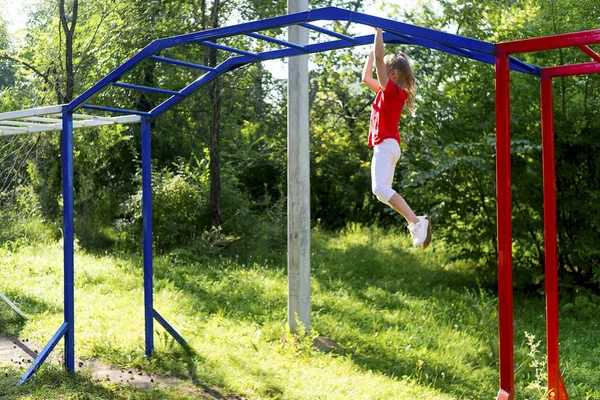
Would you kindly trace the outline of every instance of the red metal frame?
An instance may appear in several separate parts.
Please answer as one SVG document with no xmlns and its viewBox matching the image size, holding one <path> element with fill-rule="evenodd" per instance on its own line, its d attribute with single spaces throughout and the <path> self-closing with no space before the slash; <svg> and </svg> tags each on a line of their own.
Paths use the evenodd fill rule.
<svg viewBox="0 0 600 400">
<path fill-rule="evenodd" d="M 600 55 L 599 55 L 590 48 L 589 46 L 585 45 L 580 45 L 579 48 L 593 59 L 598 62 L 600 63 Z"/>
<path fill-rule="evenodd" d="M 514 54 L 556 49 L 584 45 L 600 43 L 600 30 L 592 30 L 588 31 L 579 32 L 555 35 L 500 43 L 497 44 L 497 52 L 502 53 Z"/>
<path fill-rule="evenodd" d="M 500 386 L 501 387 L 498 399 L 514 400 L 514 335 L 512 267 L 512 219 L 510 137 L 510 71 L 508 53 L 496 55 L 496 127 L 497 131 L 496 140 L 497 222 L 498 270 L 499 324 Z"/>
<path fill-rule="evenodd" d="M 551 67 L 543 68 L 541 73 L 542 78 L 547 77 L 551 78 L 555 77 L 580 75 L 600 73 L 600 63 L 596 62 L 591 62 L 589 63 L 568 65 Z"/>
<path fill-rule="evenodd" d="M 507 42 L 497 44 L 496 67 L 496 153 L 498 276 L 499 318 L 500 389 L 496 400 L 514 400 L 514 326 L 512 272 L 512 220 L 510 158 L 510 79 L 509 54 L 532 52 L 577 46 L 596 62 L 542 68 L 541 75 L 542 152 L 544 204 L 545 287 L 546 293 L 546 329 L 548 384 L 548 400 L 568 400 L 569 396 L 560 372 L 559 351 L 559 308 L 558 293 L 556 175 L 555 164 L 553 95 L 552 90 L 552 78 L 557 77 L 600 73 L 600 56 L 587 45 L 600 43 L 600 30 L 587 31 Z"/>
<path fill-rule="evenodd" d="M 559 343 L 558 282 L 557 253 L 556 188 L 554 133 L 554 119 L 552 83 L 552 78 L 545 77 L 541 79 L 542 146 L 544 215 L 545 278 L 546 300 L 546 326 L 548 389 L 553 394 L 555 399 L 560 399 Z"/>
</svg>

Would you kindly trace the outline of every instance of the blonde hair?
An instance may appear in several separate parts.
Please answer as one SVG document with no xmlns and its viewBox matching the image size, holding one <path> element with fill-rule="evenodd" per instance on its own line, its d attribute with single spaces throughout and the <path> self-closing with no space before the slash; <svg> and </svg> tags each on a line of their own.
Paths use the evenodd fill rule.
<svg viewBox="0 0 600 400">
<path fill-rule="evenodd" d="M 394 70 L 398 71 L 399 79 L 397 83 L 407 94 L 408 98 L 406 102 L 406 108 L 410 111 L 411 116 L 415 116 L 416 83 L 412 66 L 412 60 L 404 53 L 399 53 L 395 54 L 390 54 L 386 55 L 384 60 L 388 70 Z"/>
</svg>

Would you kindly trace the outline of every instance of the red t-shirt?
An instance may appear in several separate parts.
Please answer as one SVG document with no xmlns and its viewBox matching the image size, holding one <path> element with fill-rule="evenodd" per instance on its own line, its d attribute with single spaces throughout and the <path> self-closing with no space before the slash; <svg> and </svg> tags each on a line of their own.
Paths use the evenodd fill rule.
<svg viewBox="0 0 600 400">
<path fill-rule="evenodd" d="M 399 87 L 390 79 L 385 88 L 379 90 L 372 106 L 372 111 L 370 119 L 370 127 L 368 139 L 368 146 L 373 146 L 381 143 L 384 139 L 392 138 L 396 140 L 400 143 L 400 136 L 398 127 L 403 107 L 408 97 L 405 91 Z"/>
</svg>

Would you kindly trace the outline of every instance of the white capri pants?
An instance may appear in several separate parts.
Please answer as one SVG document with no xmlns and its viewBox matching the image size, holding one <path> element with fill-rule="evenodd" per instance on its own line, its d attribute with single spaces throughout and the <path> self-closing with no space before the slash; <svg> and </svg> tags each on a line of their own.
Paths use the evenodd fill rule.
<svg viewBox="0 0 600 400">
<path fill-rule="evenodd" d="M 391 187 L 394 177 L 395 167 L 400 157 L 401 153 L 399 143 L 394 139 L 385 139 L 383 142 L 373 147 L 374 151 L 371 164 L 372 187 L 372 191 L 382 203 L 389 204 L 390 199 L 396 192 Z"/>
</svg>

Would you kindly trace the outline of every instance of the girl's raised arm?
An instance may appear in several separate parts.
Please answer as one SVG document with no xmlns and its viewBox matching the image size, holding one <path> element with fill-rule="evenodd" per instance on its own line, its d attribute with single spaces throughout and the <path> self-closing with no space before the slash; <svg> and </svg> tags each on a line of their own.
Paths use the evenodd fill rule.
<svg viewBox="0 0 600 400">
<path fill-rule="evenodd" d="M 374 79 L 372 74 L 373 66 L 373 58 L 374 60 L 373 52 L 370 52 L 365 63 L 362 74 L 362 81 L 368 85 L 373 91 L 378 92 L 380 88 L 379 83 L 376 79 Z"/>
<path fill-rule="evenodd" d="M 387 69 L 384 61 L 385 51 L 383 42 L 382 31 L 380 28 L 376 28 L 374 44 L 374 48 L 375 66 L 380 87 L 385 88 L 389 80 Z"/>
</svg>

